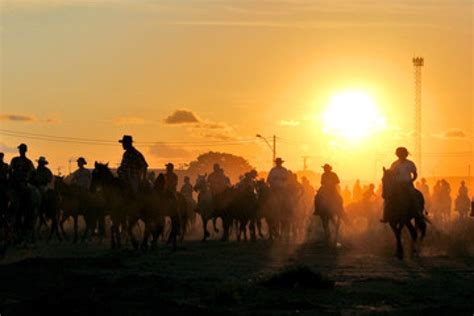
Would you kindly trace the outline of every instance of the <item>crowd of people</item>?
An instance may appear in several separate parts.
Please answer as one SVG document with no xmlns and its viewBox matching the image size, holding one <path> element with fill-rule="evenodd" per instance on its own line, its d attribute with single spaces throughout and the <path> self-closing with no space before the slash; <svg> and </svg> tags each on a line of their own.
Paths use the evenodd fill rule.
<svg viewBox="0 0 474 316">
<path fill-rule="evenodd" d="M 166 164 L 166 171 L 157 176 L 148 170 L 148 164 L 143 155 L 134 147 L 132 135 L 124 135 L 120 142 L 124 150 L 123 156 L 117 171 L 117 182 L 122 196 L 132 201 L 142 198 L 145 192 L 158 192 L 166 198 L 170 205 L 179 205 L 180 198 L 185 201 L 187 215 L 185 220 L 194 223 L 196 213 L 201 214 L 205 235 L 207 222 L 204 218 L 204 207 L 212 208 L 208 217 L 215 219 L 220 216 L 224 225 L 231 227 L 233 222 L 240 222 L 240 227 L 246 239 L 248 226 L 253 233 L 257 226 L 260 236 L 265 235 L 262 231 L 262 220 L 266 221 L 270 238 L 283 235 L 296 236 L 305 229 L 313 214 L 323 217 L 325 213 L 337 214 L 342 218 L 357 214 L 357 208 L 367 211 L 370 207 L 372 220 L 376 218 L 382 223 L 390 221 L 383 208 L 384 191 L 381 183 L 378 188 L 373 184 L 362 187 L 360 181 L 356 181 L 352 189 L 347 186 L 341 190 L 339 178 L 330 164 L 324 164 L 319 188 L 317 192 L 306 177 L 298 179 L 297 175 L 284 167 L 284 159 L 276 158 L 274 167 L 270 170 L 266 179 L 259 179 L 257 170 L 251 170 L 241 176 L 238 182 L 234 185 L 218 163 L 214 164 L 212 173 L 201 176 L 204 180 L 204 187 L 193 184 L 188 176 L 184 177 L 182 186 L 178 189 L 178 179 L 172 163 Z M 4 155 L 0 152 L 1 226 L 3 230 L 3 238 L 7 240 L 8 230 L 4 227 L 13 227 L 10 236 L 15 236 L 20 241 L 25 240 L 27 235 L 33 236 L 38 222 L 45 224 L 49 221 L 51 225 L 58 225 L 66 220 L 61 202 L 65 199 L 55 182 L 62 182 L 62 178 L 54 177 L 44 156 L 36 159 L 37 167 L 27 156 L 27 144 L 18 145 L 19 155 L 11 160 L 10 166 L 4 162 Z M 449 219 L 452 201 L 450 184 L 444 180 L 438 180 L 431 193 L 427 181 L 423 177 L 419 182 L 415 164 L 407 158 L 408 154 L 407 148 L 401 147 L 396 150 L 397 159 L 389 169 L 393 173 L 398 190 L 414 201 L 417 197 L 417 192 L 421 192 L 425 200 L 424 209 L 417 216 L 423 217 L 428 213 L 443 221 Z M 87 162 L 83 156 L 77 159 L 77 169 L 69 176 L 67 185 L 77 188 L 83 197 L 88 194 L 100 195 L 107 202 L 108 197 L 103 187 L 103 181 L 93 184 L 97 162 L 94 170 L 86 168 Z M 467 217 L 471 206 L 468 190 L 463 180 L 453 206 L 461 218 Z M 57 211 L 48 216 L 48 207 L 57 206 Z M 47 202 L 50 196 L 56 197 L 56 204 Z M 234 214 L 227 223 L 226 214 Z M 76 207 L 84 207 L 80 200 Z M 210 207 L 205 204 L 207 195 Z M 226 209 L 219 213 L 217 209 Z M 246 213 L 238 209 L 246 209 Z M 184 228 L 180 233 L 184 235 Z"/>
</svg>

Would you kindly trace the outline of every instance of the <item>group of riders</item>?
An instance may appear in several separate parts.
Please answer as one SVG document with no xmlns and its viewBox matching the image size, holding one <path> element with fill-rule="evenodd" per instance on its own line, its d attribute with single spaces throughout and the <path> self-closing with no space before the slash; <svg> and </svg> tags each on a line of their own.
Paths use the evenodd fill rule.
<svg viewBox="0 0 474 316">
<path fill-rule="evenodd" d="M 344 198 L 348 194 L 339 190 L 340 180 L 329 164 L 324 165 L 319 189 L 317 193 L 305 177 L 299 182 L 296 175 L 284 167 L 284 160 L 277 157 L 266 179 L 258 179 L 258 171 L 252 170 L 244 174 L 236 184 L 232 185 L 230 179 L 218 163 L 214 164 L 212 174 L 199 176 L 194 186 L 187 175 L 178 191 L 178 179 L 172 163 L 166 164 L 166 172 L 160 174 L 156 177 L 147 171 L 148 165 L 143 155 L 134 147 L 132 135 L 124 135 L 120 141 L 124 151 L 120 165 L 117 170 L 117 179 L 124 201 L 133 201 L 141 198 L 145 192 L 156 190 L 165 196 L 170 205 L 179 205 L 180 198 L 184 200 L 189 210 L 201 214 L 205 235 L 204 239 L 208 238 L 207 221 L 221 216 L 225 226 L 225 214 L 232 212 L 241 212 L 240 208 L 248 211 L 246 216 L 235 215 L 227 222 L 228 230 L 238 218 L 241 225 L 237 230 L 241 231 L 246 239 L 246 227 L 251 225 L 250 230 L 257 228 L 262 237 L 261 220 L 266 220 L 270 237 L 277 237 L 285 233 L 295 233 L 298 228 L 292 227 L 288 222 L 297 222 L 297 218 L 304 218 L 314 210 L 314 214 L 320 216 L 329 239 L 329 222 L 338 224 L 348 218 L 344 210 Z M 46 224 L 49 218 L 54 226 L 61 222 L 61 212 L 54 212 L 48 217 L 48 208 L 54 207 L 61 209 L 61 195 L 55 182 L 61 182 L 62 178 L 54 177 L 45 157 L 39 157 L 36 169 L 33 163 L 27 156 L 27 144 L 19 144 L 19 156 L 13 158 L 9 166 L 4 161 L 4 155 L 0 152 L 0 217 L 3 234 L 2 238 L 7 239 L 8 230 L 4 227 L 11 227 L 10 235 L 23 242 L 33 235 L 38 223 Z M 424 179 L 416 189 L 414 184 L 418 176 L 416 166 L 408 157 L 408 149 L 399 146 L 395 151 L 398 158 L 384 174 L 385 183 L 381 193 L 386 203 L 380 222 L 394 222 L 393 207 L 394 196 L 403 196 L 407 201 L 407 207 L 413 218 L 423 219 L 425 207 L 447 191 L 446 184 L 441 182 L 437 185 L 431 198 Z M 68 185 L 73 187 L 84 196 L 94 191 L 99 196 L 103 187 L 94 182 L 94 170 L 104 165 L 96 163 L 93 171 L 86 168 L 87 160 L 81 156 L 77 161 L 78 168 L 70 176 Z M 364 198 L 370 199 L 375 193 L 373 185 L 363 193 L 354 191 L 352 196 L 360 195 Z M 303 205 L 303 214 L 295 214 L 296 203 Z M 467 188 L 463 184 L 462 191 L 463 195 L 468 196 Z M 192 196 L 198 191 L 197 202 Z M 103 207 L 109 207 L 106 199 Z"/>
</svg>

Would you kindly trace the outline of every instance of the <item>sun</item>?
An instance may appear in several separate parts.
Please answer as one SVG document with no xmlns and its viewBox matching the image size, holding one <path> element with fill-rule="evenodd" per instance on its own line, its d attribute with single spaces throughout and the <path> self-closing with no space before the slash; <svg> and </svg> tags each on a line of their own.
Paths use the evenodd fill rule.
<svg viewBox="0 0 474 316">
<path fill-rule="evenodd" d="M 350 142 L 357 142 L 367 138 L 380 131 L 385 127 L 385 118 L 380 114 L 378 106 L 372 97 L 368 94 L 362 91 L 343 91 L 332 96 L 329 101 L 327 107 L 322 115 L 323 131 L 326 134 L 339 137 Z"/>
</svg>

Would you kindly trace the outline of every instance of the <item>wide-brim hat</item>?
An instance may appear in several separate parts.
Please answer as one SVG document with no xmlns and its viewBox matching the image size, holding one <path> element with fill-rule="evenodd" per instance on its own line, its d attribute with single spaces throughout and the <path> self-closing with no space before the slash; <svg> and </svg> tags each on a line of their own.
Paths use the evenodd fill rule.
<svg viewBox="0 0 474 316">
<path fill-rule="evenodd" d="M 77 163 L 81 163 L 85 165 L 86 163 L 87 165 L 87 161 L 84 159 L 86 158 L 80 157 L 77 159 Z"/>
<path fill-rule="evenodd" d="M 40 163 L 42 163 L 46 165 L 49 164 L 49 163 L 44 156 L 40 156 L 38 160 L 37 158 L 37 162 Z"/>
<path fill-rule="evenodd" d="M 170 162 L 164 165 L 167 167 L 174 167 L 174 164 Z"/>
<path fill-rule="evenodd" d="M 27 149 L 27 145 L 23 143 L 22 143 L 16 148 L 20 149 L 23 148 Z"/>
<path fill-rule="evenodd" d="M 327 168 L 332 169 L 332 166 L 331 165 L 326 163 L 326 164 L 323 165 L 322 168 L 325 169 Z"/>
<path fill-rule="evenodd" d="M 275 159 L 275 161 L 276 163 L 281 162 L 281 163 L 286 162 L 281 158 L 279 157 Z"/>
<path fill-rule="evenodd" d="M 133 143 L 133 137 L 130 135 L 124 135 L 121 140 L 117 141 L 120 143 Z"/>
</svg>

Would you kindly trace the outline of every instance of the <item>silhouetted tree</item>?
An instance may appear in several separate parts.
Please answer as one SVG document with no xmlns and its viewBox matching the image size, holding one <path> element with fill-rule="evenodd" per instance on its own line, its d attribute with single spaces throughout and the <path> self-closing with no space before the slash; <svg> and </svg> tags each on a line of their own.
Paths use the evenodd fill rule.
<svg viewBox="0 0 474 316">
<path fill-rule="evenodd" d="M 194 180 L 198 174 L 211 173 L 213 169 L 213 165 L 216 163 L 220 164 L 221 168 L 223 168 L 227 176 L 231 179 L 232 183 L 235 183 L 239 178 L 239 176 L 253 169 L 253 168 L 245 158 L 231 154 L 227 153 L 215 152 L 210 152 L 199 155 L 196 160 L 190 162 L 188 167 L 187 174 Z"/>
</svg>

